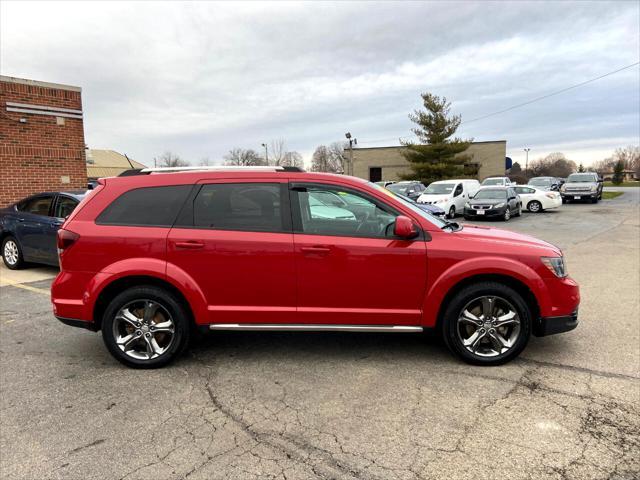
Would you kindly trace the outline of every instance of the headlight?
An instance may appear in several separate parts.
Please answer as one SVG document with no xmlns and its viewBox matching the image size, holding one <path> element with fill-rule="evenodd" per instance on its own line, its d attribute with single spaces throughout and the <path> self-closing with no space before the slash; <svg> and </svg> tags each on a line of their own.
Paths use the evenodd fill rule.
<svg viewBox="0 0 640 480">
<path fill-rule="evenodd" d="M 597 190 L 597 186 L 593 185 L 592 187 L 591 185 L 591 191 L 595 192 Z"/>
<path fill-rule="evenodd" d="M 541 257 L 542 263 L 553 273 L 558 277 L 563 278 L 567 276 L 566 266 L 564 261 L 564 257 Z"/>
<path fill-rule="evenodd" d="M 505 203 L 501 203 L 494 205 L 494 208 L 500 208 L 504 207 Z"/>
</svg>

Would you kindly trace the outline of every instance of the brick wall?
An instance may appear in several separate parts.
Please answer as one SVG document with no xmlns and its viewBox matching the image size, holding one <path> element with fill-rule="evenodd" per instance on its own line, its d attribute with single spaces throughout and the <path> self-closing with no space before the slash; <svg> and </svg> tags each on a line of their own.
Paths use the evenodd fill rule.
<svg viewBox="0 0 640 480">
<path fill-rule="evenodd" d="M 386 181 L 395 181 L 400 180 L 400 176 L 411 172 L 410 164 L 402 155 L 403 146 L 391 147 L 357 148 L 353 149 L 353 176 L 369 180 L 369 168 L 374 167 L 382 167 L 382 179 Z M 478 176 L 480 180 L 490 176 L 501 176 L 505 174 L 506 141 L 489 141 L 487 142 L 473 142 L 464 154 L 472 157 L 470 163 L 477 163 L 479 167 Z M 349 159 L 349 151 L 345 150 L 345 156 Z"/>
<path fill-rule="evenodd" d="M 58 115 L 81 115 L 63 110 L 82 110 L 81 95 L 80 88 L 8 77 L 0 77 L 0 206 L 6 206 L 21 198 L 38 192 L 86 188 L 87 179 L 86 175 L 84 131 L 82 118 L 72 118 Z M 8 102 L 34 106 L 40 114 L 10 111 L 8 109 L 32 110 L 32 107 L 6 105 Z"/>
</svg>

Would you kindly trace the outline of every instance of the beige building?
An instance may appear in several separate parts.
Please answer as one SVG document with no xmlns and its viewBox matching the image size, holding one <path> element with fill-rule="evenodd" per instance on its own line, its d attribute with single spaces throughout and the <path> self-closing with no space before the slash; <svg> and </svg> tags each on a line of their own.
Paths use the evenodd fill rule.
<svg viewBox="0 0 640 480">
<path fill-rule="evenodd" d="M 401 152 L 406 147 L 398 146 L 389 147 L 353 148 L 353 167 L 351 171 L 351 175 L 372 181 L 396 181 L 401 179 L 401 175 L 411 173 L 410 163 L 404 158 Z M 475 164 L 478 168 L 478 180 L 491 176 L 500 176 L 505 175 L 506 141 L 501 139 L 501 141 L 473 142 L 464 154 L 472 157 L 469 164 Z M 347 150 L 344 155 L 349 159 L 349 151 Z"/>
<path fill-rule="evenodd" d="M 116 151 L 110 150 L 86 149 L 86 161 L 87 175 L 88 179 L 93 180 L 100 178 L 116 176 L 126 170 L 132 169 L 146 168 L 146 166 L 140 163 L 126 157 Z"/>
</svg>

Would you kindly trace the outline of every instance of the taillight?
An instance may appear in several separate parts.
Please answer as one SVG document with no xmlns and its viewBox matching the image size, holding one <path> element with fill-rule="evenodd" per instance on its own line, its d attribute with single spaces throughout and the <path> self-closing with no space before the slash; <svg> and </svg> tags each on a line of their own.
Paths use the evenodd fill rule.
<svg viewBox="0 0 640 480">
<path fill-rule="evenodd" d="M 557 198 L 558 194 L 554 192 L 549 192 L 545 194 L 548 198 L 553 199 Z"/>
<path fill-rule="evenodd" d="M 74 232 L 67 230 L 63 229 L 59 229 L 57 235 L 57 246 L 59 254 L 73 245 L 80 237 L 80 235 Z"/>
</svg>

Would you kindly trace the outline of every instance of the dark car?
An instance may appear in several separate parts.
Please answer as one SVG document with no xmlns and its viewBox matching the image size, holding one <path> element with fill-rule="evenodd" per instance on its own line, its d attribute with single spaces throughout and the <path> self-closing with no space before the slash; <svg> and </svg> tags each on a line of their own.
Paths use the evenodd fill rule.
<svg viewBox="0 0 640 480">
<path fill-rule="evenodd" d="M 386 188 L 394 193 L 400 194 L 410 198 L 412 200 L 416 200 L 423 193 L 426 188 L 423 184 L 417 181 L 402 181 L 386 186 Z"/>
<path fill-rule="evenodd" d="M 537 177 L 532 178 L 528 181 L 528 185 L 541 189 L 549 191 L 559 191 L 561 184 L 559 179 L 555 177 L 547 176 Z"/>
<path fill-rule="evenodd" d="M 445 210 L 433 204 L 425 204 L 419 203 L 404 195 L 396 193 L 396 195 L 409 203 L 426 212 L 438 217 L 444 217 L 445 213 Z"/>
<path fill-rule="evenodd" d="M 29 262 L 58 266 L 58 260 L 56 244 L 56 237 L 58 229 L 75 208 L 85 195 L 87 191 L 71 191 L 67 192 L 45 192 L 28 197 L 0 210 L 0 234 L 2 258 L 6 266 L 11 269 L 19 269 Z"/>
<path fill-rule="evenodd" d="M 513 187 L 485 187 L 478 190 L 474 197 L 467 202 L 464 209 L 464 218 L 468 219 L 497 217 L 507 221 L 513 216 L 521 216 L 522 204 L 520 197 L 515 191 Z"/>
</svg>

